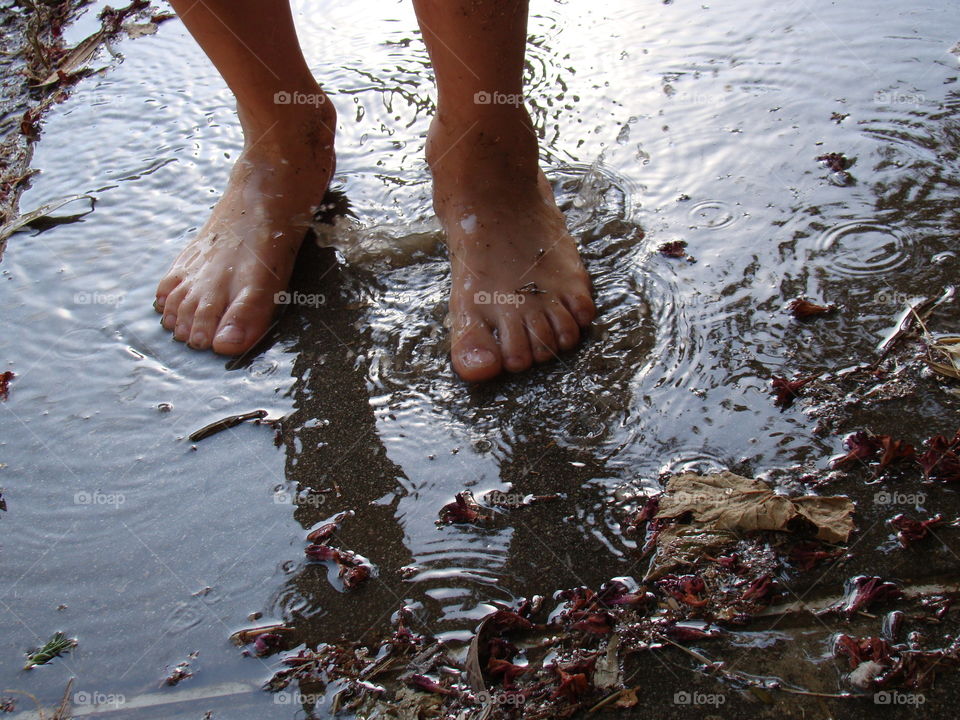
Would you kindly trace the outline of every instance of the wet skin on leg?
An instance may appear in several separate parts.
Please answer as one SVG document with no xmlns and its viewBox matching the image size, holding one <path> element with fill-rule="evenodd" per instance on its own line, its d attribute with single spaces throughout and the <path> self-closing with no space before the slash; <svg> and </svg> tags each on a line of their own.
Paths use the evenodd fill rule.
<svg viewBox="0 0 960 720">
<path fill-rule="evenodd" d="M 301 53 L 287 0 L 171 0 L 176 11 L 235 95 L 245 145 L 231 173 L 225 190 L 200 231 L 191 238 L 158 285 L 155 305 L 165 327 L 190 346 L 229 355 L 240 355 L 258 342 L 268 330 L 276 309 L 275 294 L 287 288 L 293 265 L 316 205 L 322 200 L 334 169 L 335 110 L 313 77 Z"/>
<path fill-rule="evenodd" d="M 463 379 L 474 381 L 490 379 L 505 370 L 518 372 L 555 357 L 558 351 L 572 348 L 595 316 L 590 282 L 550 187 L 538 165 L 538 144 L 531 120 L 522 103 L 522 80 L 527 20 L 527 0 L 413 0 L 438 84 L 438 109 L 429 132 L 426 154 L 434 179 L 434 207 L 446 234 L 452 273 L 450 304 L 453 367 Z"/>
</svg>

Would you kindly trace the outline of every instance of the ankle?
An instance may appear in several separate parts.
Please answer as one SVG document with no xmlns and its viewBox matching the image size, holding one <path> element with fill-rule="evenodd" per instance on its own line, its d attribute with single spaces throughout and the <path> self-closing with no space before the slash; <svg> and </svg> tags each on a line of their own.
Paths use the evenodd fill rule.
<svg viewBox="0 0 960 720">
<path fill-rule="evenodd" d="M 539 147 L 530 116 L 522 106 L 483 106 L 481 111 L 470 108 L 453 112 L 438 110 L 430 129 L 426 150 L 426 159 L 434 173 L 456 168 L 469 172 L 469 168 L 492 170 L 500 169 L 513 175 L 520 181 L 527 179 L 535 181 L 539 172 Z"/>
<path fill-rule="evenodd" d="M 337 115 L 332 103 L 317 83 L 300 90 L 282 90 L 274 93 L 269 103 L 254 106 L 237 101 L 237 113 L 243 132 L 246 151 L 261 144 L 279 149 L 288 148 L 292 149 L 315 145 L 323 146 L 331 144 L 335 130 Z"/>
</svg>

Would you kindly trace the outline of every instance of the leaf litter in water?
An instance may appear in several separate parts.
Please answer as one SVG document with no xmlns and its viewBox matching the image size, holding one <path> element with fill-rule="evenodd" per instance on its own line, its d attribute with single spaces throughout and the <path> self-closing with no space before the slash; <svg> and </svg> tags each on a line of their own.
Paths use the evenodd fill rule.
<svg viewBox="0 0 960 720">
<path fill-rule="evenodd" d="M 16 376 L 13 371 L 5 371 L 0 374 L 0 400 L 5 401 L 9 398 L 9 387 L 10 383 Z"/>
<path fill-rule="evenodd" d="M 802 320 L 836 312 L 837 306 L 833 304 L 827 305 L 818 305 L 803 298 L 799 298 L 792 301 L 789 306 L 790 311 L 795 318 Z"/>
<path fill-rule="evenodd" d="M 951 379 L 960 380 L 960 336 L 942 336 L 927 344 L 927 355 L 925 362 L 932 370 L 940 375 Z"/>
<path fill-rule="evenodd" d="M 773 376 L 771 383 L 776 396 L 774 404 L 782 410 L 787 409 L 792 406 L 793 402 L 800 394 L 801 389 L 810 382 L 818 377 L 814 375 L 804 378 L 800 378 L 793 380 L 788 380 L 784 377 L 777 376 Z"/>
<path fill-rule="evenodd" d="M 725 471 L 714 475 L 683 474 L 669 479 L 665 493 L 660 497 L 655 520 L 659 523 L 670 519 L 676 524 L 658 528 L 656 540 L 657 551 L 647 577 L 659 577 L 678 565 L 689 564 L 689 555 L 701 555 L 706 552 L 714 553 L 736 541 L 740 534 L 752 531 L 775 531 L 794 532 L 807 530 L 819 540 L 836 543 L 847 541 L 854 528 L 852 516 L 855 507 L 850 499 L 842 496 L 804 496 L 792 498 L 777 494 L 764 482 Z"/>
<path fill-rule="evenodd" d="M 77 641 L 68 637 L 62 632 L 58 631 L 40 648 L 28 654 L 27 662 L 24 666 L 23 670 L 28 670 L 36 666 L 45 664 L 64 653 L 77 646 Z"/>
</svg>

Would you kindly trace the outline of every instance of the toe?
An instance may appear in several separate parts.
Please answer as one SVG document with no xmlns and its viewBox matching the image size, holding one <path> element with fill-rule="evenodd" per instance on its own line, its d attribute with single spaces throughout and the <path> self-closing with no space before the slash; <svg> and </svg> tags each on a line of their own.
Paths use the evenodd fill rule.
<svg viewBox="0 0 960 720">
<path fill-rule="evenodd" d="M 183 279 L 181 275 L 174 273 L 170 273 L 160 280 L 157 287 L 154 305 L 155 310 L 160 313 L 164 312 L 168 297 L 181 283 Z"/>
<path fill-rule="evenodd" d="M 596 309 L 592 300 L 588 294 L 582 292 L 566 294 L 563 299 L 567 308 L 580 327 L 586 327 L 592 322 L 596 314 Z"/>
<path fill-rule="evenodd" d="M 183 301 L 187 294 L 187 289 L 184 285 L 179 285 L 168 295 L 163 306 L 163 311 L 161 323 L 165 329 L 172 331 L 175 329 L 180 308 Z"/>
<path fill-rule="evenodd" d="M 226 298 L 208 298 L 199 304 L 195 313 L 188 343 L 192 349 L 205 350 L 210 348 L 215 334 L 226 305 Z"/>
<path fill-rule="evenodd" d="M 270 326 L 275 310 L 272 293 L 256 291 L 243 291 L 229 306 L 220 321 L 212 341 L 213 350 L 218 354 L 229 355 L 238 355 L 247 351 L 263 338 Z"/>
<path fill-rule="evenodd" d="M 527 330 L 519 317 L 510 315 L 502 318 L 499 326 L 500 344 L 504 367 L 511 372 L 520 372 L 529 368 L 533 361 L 533 355 Z"/>
<path fill-rule="evenodd" d="M 188 295 L 179 306 L 177 312 L 177 317 L 174 329 L 174 338 L 179 341 L 186 342 L 190 336 L 196 311 L 199 304 L 199 298 L 193 295 Z"/>
<path fill-rule="evenodd" d="M 462 379 L 469 381 L 481 381 L 490 379 L 500 374 L 502 370 L 501 355 L 492 332 L 488 325 L 479 318 L 472 318 L 459 327 L 455 326 L 453 330 L 453 340 L 451 350 L 452 363 L 455 370 Z"/>
<path fill-rule="evenodd" d="M 577 322 L 565 306 L 558 303 L 549 308 L 546 313 L 556 338 L 558 347 L 563 350 L 568 350 L 574 347 L 579 340 L 580 332 Z"/>
<path fill-rule="evenodd" d="M 525 326 L 528 334 L 533 356 L 538 363 L 546 362 L 556 356 L 557 345 L 553 330 L 548 320 L 544 314 L 539 312 L 525 317 Z"/>
</svg>

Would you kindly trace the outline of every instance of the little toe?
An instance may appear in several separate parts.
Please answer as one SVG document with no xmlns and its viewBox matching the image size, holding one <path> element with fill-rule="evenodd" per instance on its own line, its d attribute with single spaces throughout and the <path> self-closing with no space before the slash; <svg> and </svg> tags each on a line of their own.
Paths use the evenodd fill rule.
<svg viewBox="0 0 960 720">
<path fill-rule="evenodd" d="M 218 354 L 229 355 L 238 355 L 244 353 L 261 340 L 268 330 L 275 311 L 275 305 L 272 294 L 253 291 L 243 291 L 229 306 L 220 321 L 212 341 L 213 350 Z"/>
<path fill-rule="evenodd" d="M 557 352 L 557 344 L 552 327 L 544 314 L 540 312 L 525 317 L 525 326 L 530 339 L 530 344 L 534 357 L 538 363 L 544 363 L 555 357 Z"/>
<path fill-rule="evenodd" d="M 187 294 L 187 288 L 183 285 L 179 285 L 168 295 L 164 304 L 161 323 L 163 327 L 169 331 L 173 331 L 176 325 L 180 307 L 184 300 Z"/>
<path fill-rule="evenodd" d="M 577 322 L 565 306 L 558 303 L 549 308 L 546 313 L 556 338 L 558 347 L 563 350 L 568 350 L 574 347 L 578 343 L 580 336 L 580 330 Z"/>
<path fill-rule="evenodd" d="M 533 355 L 528 334 L 520 317 L 511 315 L 501 318 L 499 326 L 500 346 L 504 367 L 511 372 L 521 372 L 531 367 L 533 360 Z"/>
<path fill-rule="evenodd" d="M 490 379 L 500 374 L 502 370 L 501 354 L 497 346 L 497 341 L 487 324 L 481 320 L 477 319 L 459 328 L 455 327 L 451 351 L 452 363 L 455 370 L 462 379 L 469 381 L 481 381 Z"/>
<path fill-rule="evenodd" d="M 168 274 L 159 281 L 155 296 L 154 309 L 158 312 L 162 313 L 165 309 L 168 297 L 182 282 L 183 277 L 176 274 Z"/>
</svg>

